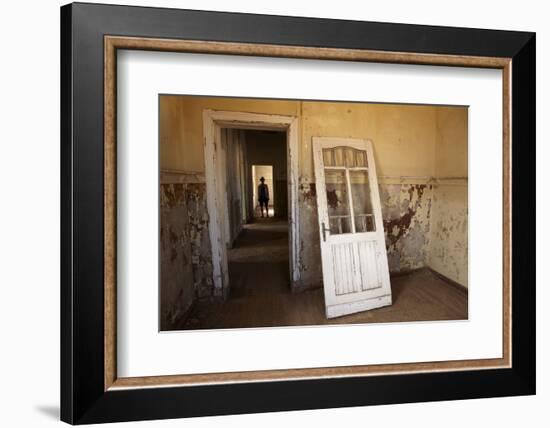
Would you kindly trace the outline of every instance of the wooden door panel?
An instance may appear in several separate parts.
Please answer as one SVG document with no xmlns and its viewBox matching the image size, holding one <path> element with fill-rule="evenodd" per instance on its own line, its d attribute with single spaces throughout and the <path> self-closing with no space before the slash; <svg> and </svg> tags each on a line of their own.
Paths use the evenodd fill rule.
<svg viewBox="0 0 550 428">
<path fill-rule="evenodd" d="M 380 271 L 381 266 L 377 259 L 377 254 L 378 250 L 376 241 L 360 241 L 335 245 L 331 245 L 330 249 L 333 262 L 333 284 L 336 296 L 352 293 L 358 293 L 382 287 L 382 275 Z"/>
<path fill-rule="evenodd" d="M 325 300 L 327 317 L 338 316 L 391 304 L 391 291 L 375 164 L 371 142 L 363 140 L 318 137 L 313 139 L 314 162 L 317 194 Z"/>
</svg>

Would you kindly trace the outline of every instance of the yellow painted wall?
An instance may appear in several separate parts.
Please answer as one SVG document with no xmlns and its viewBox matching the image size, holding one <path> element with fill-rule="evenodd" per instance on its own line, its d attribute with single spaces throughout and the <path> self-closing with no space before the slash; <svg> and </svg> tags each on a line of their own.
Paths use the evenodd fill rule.
<svg viewBox="0 0 550 428">
<path fill-rule="evenodd" d="M 161 169 L 172 169 L 204 172 L 203 120 L 202 115 L 205 109 L 233 111 L 258 112 L 271 114 L 296 115 L 298 110 L 298 103 L 291 101 L 257 101 L 248 99 L 180 96 L 163 96 L 160 101 L 161 121 L 160 135 L 161 143 Z M 169 116 L 176 115 L 181 118 L 183 126 L 179 128 L 175 123 L 163 122 L 163 113 Z M 169 144 L 163 145 L 167 139 L 175 139 Z"/>
<path fill-rule="evenodd" d="M 435 158 L 435 176 L 437 183 L 433 190 L 429 244 L 427 262 L 428 266 L 443 275 L 468 288 L 468 134 L 468 109 L 439 108 L 436 113 L 436 124 L 437 134 Z"/>
<path fill-rule="evenodd" d="M 468 108 L 458 108 L 440 107 L 436 109 L 436 138 L 435 169 L 435 177 L 468 177 Z"/>
<path fill-rule="evenodd" d="M 161 169 L 179 169 L 191 171 L 204 171 L 202 111 L 208 109 L 297 116 L 300 120 L 300 174 L 307 177 L 313 177 L 313 158 L 311 148 L 311 138 L 315 136 L 334 136 L 372 139 L 374 143 L 378 174 L 382 176 L 409 175 L 431 176 L 435 173 L 434 164 L 436 133 L 435 125 L 436 107 L 350 103 L 307 102 L 278 100 L 258 100 L 205 97 L 161 96 Z"/>
<path fill-rule="evenodd" d="M 203 153 L 196 149 L 187 152 L 186 138 L 185 131 L 186 129 L 184 109 L 185 105 L 178 97 L 161 97 L 160 106 L 159 124 L 160 130 L 160 161 L 161 169 L 189 171 L 202 171 L 205 169 L 193 169 L 193 167 L 199 164 L 199 156 Z"/>
<path fill-rule="evenodd" d="M 313 177 L 313 163 L 311 145 L 311 139 L 316 136 L 360 138 L 373 140 L 378 176 L 431 176 L 434 172 L 434 150 L 436 138 L 434 126 L 436 108 L 427 106 L 412 106 L 354 103 L 337 103 L 303 102 L 301 110 L 301 174 Z"/>
</svg>

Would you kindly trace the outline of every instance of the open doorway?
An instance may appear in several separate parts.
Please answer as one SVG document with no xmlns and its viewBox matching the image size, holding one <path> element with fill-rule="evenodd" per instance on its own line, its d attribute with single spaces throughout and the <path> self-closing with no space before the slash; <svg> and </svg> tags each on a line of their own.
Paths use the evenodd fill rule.
<svg viewBox="0 0 550 428">
<path fill-rule="evenodd" d="M 227 252 L 230 291 L 227 300 L 228 305 L 244 304 L 248 307 L 260 307 L 266 302 L 276 302 L 284 299 L 291 295 L 291 282 L 289 266 L 289 229 L 287 189 L 288 185 L 287 170 L 287 136 L 285 131 L 235 129 L 222 129 L 222 142 L 225 134 L 225 147 L 228 166 L 226 177 L 228 185 L 228 206 L 239 206 L 239 198 L 246 199 L 248 206 L 246 221 L 239 224 L 238 212 L 232 216 L 230 230 L 237 231 Z M 246 171 L 248 185 L 242 186 L 238 199 L 232 189 L 238 188 L 239 174 L 242 169 Z M 235 310 L 224 309 L 225 316 L 238 317 L 246 313 L 235 308 Z M 234 319 L 235 323 L 240 324 L 243 320 Z M 240 138 L 234 138 L 237 133 Z"/>
<path fill-rule="evenodd" d="M 285 285 L 288 289 L 300 281 L 298 257 L 299 253 L 299 222 L 297 204 L 298 165 L 297 160 L 298 142 L 297 121 L 296 117 L 249 113 L 205 110 L 203 116 L 205 143 L 205 174 L 207 190 L 207 204 L 210 220 L 209 234 L 211 242 L 214 294 L 226 300 L 230 297 L 233 284 L 230 279 L 229 258 L 229 251 L 239 244 L 240 235 L 255 227 L 262 227 L 254 222 L 254 190 L 252 171 L 252 165 L 272 165 L 273 194 L 277 197 L 273 202 L 273 211 L 277 216 L 271 218 L 271 222 L 279 221 L 277 227 L 286 229 L 286 278 Z M 263 227 L 275 227 L 272 223 Z"/>
<path fill-rule="evenodd" d="M 197 302 L 191 314 L 180 327 L 184 329 L 213 328 L 217 325 L 233 326 L 246 324 L 250 318 L 250 311 L 269 305 L 283 308 L 292 296 L 293 262 L 292 228 L 293 222 L 289 206 L 292 202 L 288 189 L 292 174 L 289 152 L 288 129 L 258 129 L 238 128 L 239 123 L 233 123 L 228 127 L 226 122 L 219 125 L 219 144 L 216 155 L 220 173 L 216 177 L 216 184 L 221 191 L 216 195 L 218 221 L 220 225 L 220 237 L 226 244 L 222 246 L 213 245 L 212 249 L 223 248 L 221 270 L 226 267 L 227 276 L 223 283 L 223 301 L 212 301 Z M 266 311 L 260 324 L 266 326 L 275 325 L 272 312 Z M 259 204 L 266 199 L 264 208 Z M 210 177 L 207 170 L 206 179 Z"/>
<path fill-rule="evenodd" d="M 289 227 L 287 189 L 288 185 L 287 172 L 287 132 L 264 130 L 243 130 L 245 154 L 244 153 L 250 186 L 244 196 L 249 202 L 251 209 L 248 221 L 243 226 L 228 255 L 230 293 L 224 310 L 217 313 L 233 318 L 228 325 L 240 325 L 245 321 L 238 317 L 248 317 L 250 308 L 263 307 L 267 304 L 278 305 L 291 297 L 291 282 L 289 266 Z M 247 310 L 239 310 L 238 305 L 245 305 Z M 270 322 L 266 319 L 263 324 Z"/>
<path fill-rule="evenodd" d="M 263 195 L 258 194 L 262 176 L 267 190 L 269 202 L 268 211 L 269 217 L 275 217 L 282 220 L 289 219 L 288 212 L 288 170 L 289 172 L 287 153 L 287 132 L 268 130 L 245 130 L 247 157 L 249 168 L 249 181 L 252 186 L 252 192 L 249 196 L 250 209 L 253 216 L 251 220 L 261 218 L 261 208 L 260 200 Z"/>
<path fill-rule="evenodd" d="M 275 190 L 273 184 L 273 165 L 252 165 L 252 195 L 248 195 L 249 198 L 252 197 L 253 208 L 253 219 L 274 217 L 275 213 L 273 200 L 275 199 Z"/>
</svg>

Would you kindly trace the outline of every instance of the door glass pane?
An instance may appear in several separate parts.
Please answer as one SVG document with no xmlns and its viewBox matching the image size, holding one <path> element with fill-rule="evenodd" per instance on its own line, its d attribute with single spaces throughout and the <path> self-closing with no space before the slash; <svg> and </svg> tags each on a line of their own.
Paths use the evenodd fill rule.
<svg viewBox="0 0 550 428">
<path fill-rule="evenodd" d="M 323 149 L 323 161 L 325 167 L 335 166 L 352 168 L 357 167 L 368 167 L 366 151 L 352 148 L 353 147 L 338 146 L 340 147 L 328 148 Z"/>
<path fill-rule="evenodd" d="M 348 196 L 345 170 L 333 170 L 325 168 L 325 180 L 328 212 L 330 233 L 334 234 L 351 233 L 351 223 L 349 201 Z"/>
<path fill-rule="evenodd" d="M 348 147 L 347 147 L 343 150 L 345 150 L 345 166 L 349 168 L 354 167 L 356 166 L 355 157 L 355 152 L 357 151 L 352 148 Z"/>
<path fill-rule="evenodd" d="M 367 161 L 367 156 L 366 151 L 362 150 L 355 150 L 355 166 L 358 167 L 366 167 L 368 166 Z"/>
<path fill-rule="evenodd" d="M 350 178 L 351 190 L 354 212 L 356 232 L 368 232 L 375 231 L 375 227 L 373 211 L 371 200 L 370 190 L 368 176 L 368 171 L 364 170 L 350 170 Z"/>
<path fill-rule="evenodd" d="M 343 147 L 336 147 L 332 149 L 334 156 L 334 165 L 332 166 L 344 166 L 344 152 Z"/>
<path fill-rule="evenodd" d="M 330 166 L 335 166 L 334 159 L 334 154 L 333 149 L 323 149 L 323 162 L 325 167 Z"/>
</svg>

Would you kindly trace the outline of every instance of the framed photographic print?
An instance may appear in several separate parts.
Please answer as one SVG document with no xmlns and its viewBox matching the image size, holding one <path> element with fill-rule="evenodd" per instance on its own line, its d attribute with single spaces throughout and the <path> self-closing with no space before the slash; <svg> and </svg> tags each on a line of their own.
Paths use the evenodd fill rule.
<svg viewBox="0 0 550 428">
<path fill-rule="evenodd" d="M 533 33 L 75 3 L 61 8 L 61 167 L 62 212 L 61 353 L 62 420 L 75 424 L 535 394 L 535 37 Z"/>
</svg>

